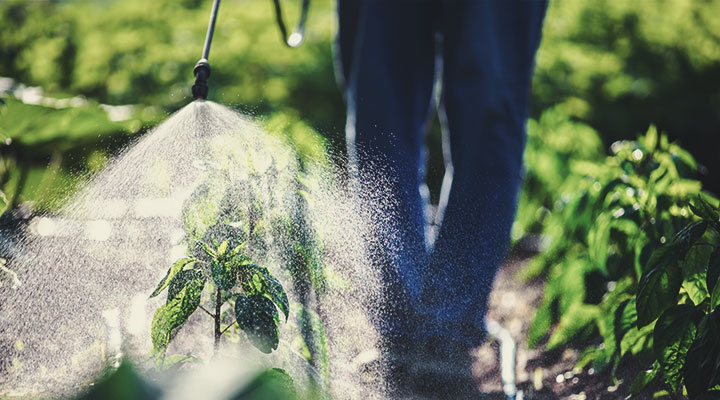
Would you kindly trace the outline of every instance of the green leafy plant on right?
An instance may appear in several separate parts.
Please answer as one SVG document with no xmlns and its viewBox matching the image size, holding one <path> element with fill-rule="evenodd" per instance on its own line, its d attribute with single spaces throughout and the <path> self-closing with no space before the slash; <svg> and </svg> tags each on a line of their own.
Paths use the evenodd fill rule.
<svg viewBox="0 0 720 400">
<path fill-rule="evenodd" d="M 611 147 L 612 155 L 600 161 L 570 159 L 570 177 L 559 188 L 542 222 L 542 234 L 550 244 L 522 272 L 525 279 L 542 277 L 547 281 L 542 302 L 530 327 L 528 340 L 531 347 L 544 343 L 547 350 L 569 346 L 584 349 L 576 366 L 583 368 L 591 362 L 596 370 L 609 370 L 612 375 L 621 362 L 630 358 L 653 365 L 654 374 L 641 374 L 630 389 L 636 395 L 653 380 L 675 393 L 682 393 L 683 387 L 681 374 L 685 353 L 677 353 L 678 344 L 661 335 L 670 331 L 665 324 L 675 320 L 660 316 L 668 309 L 685 309 L 691 304 L 711 313 L 712 299 L 706 280 L 709 253 L 711 246 L 710 222 L 698 222 L 698 202 L 690 208 L 690 201 L 698 201 L 703 188 L 695 178 L 697 167 L 691 155 L 652 128 L 636 141 L 617 142 Z M 660 375 L 669 358 L 663 351 L 675 352 L 672 367 Z M 711 210 L 716 200 L 703 193 L 710 203 L 702 203 L 705 210 Z M 705 234 L 704 245 L 693 246 Z"/>
<path fill-rule="evenodd" d="M 643 373 L 632 386 L 636 394 L 645 385 L 660 375 L 675 394 L 685 393 L 693 399 L 711 391 L 718 395 L 720 384 L 720 210 L 699 196 L 689 206 L 697 220 L 685 226 L 667 243 L 652 253 L 639 282 L 634 311 L 625 307 L 628 313 L 637 313 L 637 324 L 641 329 L 654 323 L 652 334 L 652 349 L 656 359 L 651 369 Z"/>
<path fill-rule="evenodd" d="M 213 239 L 210 244 L 199 241 L 196 246 L 202 253 L 192 255 L 175 262 L 150 296 L 157 296 L 167 288 L 167 301 L 156 310 L 153 318 L 151 332 L 156 365 L 163 366 L 166 349 L 177 332 L 193 313 L 200 309 L 212 318 L 213 323 L 215 350 L 217 351 L 222 335 L 235 324 L 246 333 L 251 344 L 264 353 L 269 353 L 278 348 L 279 338 L 278 324 L 279 320 L 278 309 L 284 314 L 286 321 L 289 313 L 289 302 L 286 292 L 278 280 L 264 267 L 253 264 L 250 259 L 243 250 L 247 242 L 230 249 L 228 239 L 221 243 Z M 234 308 L 235 321 L 227 326 L 222 326 L 223 315 L 222 308 L 226 303 Z M 213 297 L 208 308 L 201 304 L 201 295 L 206 286 Z"/>
</svg>

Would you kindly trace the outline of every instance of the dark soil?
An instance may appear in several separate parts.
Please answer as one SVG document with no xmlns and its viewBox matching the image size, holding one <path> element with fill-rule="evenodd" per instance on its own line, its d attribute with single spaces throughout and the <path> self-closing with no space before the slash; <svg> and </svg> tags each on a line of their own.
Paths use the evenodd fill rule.
<svg viewBox="0 0 720 400">
<path fill-rule="evenodd" d="M 517 278 L 518 273 L 530 259 L 530 255 L 516 255 L 512 256 L 498 274 L 492 295 L 489 316 L 510 332 L 517 344 L 516 384 L 526 400 L 564 399 L 581 400 L 589 400 L 624 399 L 628 397 L 630 384 L 639 371 L 639 366 L 621 365 L 616 372 L 614 380 L 608 371 L 598 372 L 589 367 L 579 370 L 574 368 L 581 350 L 568 348 L 559 351 L 545 352 L 542 345 L 532 349 L 528 348 L 526 339 L 529 326 L 534 316 L 535 309 L 541 302 L 544 283 L 540 281 L 526 283 Z M 475 366 L 474 371 L 482 392 L 494 395 L 502 393 L 499 363 L 499 344 L 495 341 L 491 340 L 478 350 L 478 361 Z"/>
</svg>

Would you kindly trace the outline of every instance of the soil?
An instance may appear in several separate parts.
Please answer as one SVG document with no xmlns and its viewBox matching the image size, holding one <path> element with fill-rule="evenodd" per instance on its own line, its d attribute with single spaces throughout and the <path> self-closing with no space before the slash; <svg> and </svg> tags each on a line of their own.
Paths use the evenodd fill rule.
<svg viewBox="0 0 720 400">
<path fill-rule="evenodd" d="M 588 367 L 582 370 L 575 369 L 575 364 L 582 349 L 566 348 L 558 351 L 546 352 L 541 345 L 531 350 L 527 345 L 527 333 L 535 311 L 541 301 L 544 285 L 542 281 L 525 282 L 517 278 L 518 273 L 531 258 L 531 254 L 514 254 L 498 274 L 491 296 L 489 317 L 500 323 L 503 328 L 509 331 L 517 344 L 516 385 L 525 400 L 567 399 L 576 400 L 590 400 L 623 399 L 628 398 L 630 384 L 639 370 L 639 366 L 627 365 L 620 365 L 613 378 L 608 371 L 598 372 Z M 482 393 L 487 393 L 490 398 L 503 398 L 499 362 L 499 345 L 497 341 L 491 340 L 477 350 L 478 359 L 474 369 Z M 635 397 L 641 399 L 646 397 Z"/>
</svg>

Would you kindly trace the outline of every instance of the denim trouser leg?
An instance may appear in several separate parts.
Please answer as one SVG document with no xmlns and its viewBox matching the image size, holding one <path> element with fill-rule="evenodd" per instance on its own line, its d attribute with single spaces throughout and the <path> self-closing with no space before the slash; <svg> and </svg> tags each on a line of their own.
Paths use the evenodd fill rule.
<svg viewBox="0 0 720 400">
<path fill-rule="evenodd" d="M 426 258 L 424 231 L 424 207 L 419 188 L 423 179 L 422 140 L 423 126 L 430 111 L 434 78 L 434 48 L 435 44 L 432 18 L 427 1 L 352 0 L 339 2 L 340 24 L 340 53 L 347 87 L 346 98 L 348 104 L 346 133 L 350 162 L 356 169 L 358 183 L 362 192 L 371 196 L 382 193 L 381 206 L 371 210 L 378 239 L 370 245 L 386 284 L 385 303 L 376 322 L 384 335 L 390 340 L 409 336 L 412 331 L 411 304 L 418 302 L 422 279 L 420 274 Z"/>
<path fill-rule="evenodd" d="M 390 310 L 383 315 L 387 335 L 401 335 L 409 329 L 419 338 L 437 335 L 449 335 L 472 345 L 478 344 L 484 337 L 484 320 L 490 288 L 506 252 L 520 184 L 531 73 L 546 5 L 545 1 L 489 0 L 404 1 L 400 0 L 339 0 L 340 52 L 347 89 L 348 112 L 347 135 L 350 161 L 357 169 L 359 185 L 366 192 L 371 192 L 379 183 L 386 182 L 393 193 L 383 208 L 374 211 L 376 221 L 383 228 L 375 247 L 377 253 L 384 254 L 383 273 L 388 282 L 400 282 L 389 287 Z M 422 141 L 423 125 L 431 108 L 436 31 L 443 36 L 442 116 L 448 126 L 453 178 L 440 209 L 444 219 L 428 261 L 425 250 L 423 205 L 419 190 L 423 177 Z M 411 328 L 407 324 L 407 306 L 412 306 L 420 318 L 420 324 Z M 377 181 L 378 173 L 387 181 Z"/>
<path fill-rule="evenodd" d="M 441 205 L 443 218 L 431 257 L 424 275 L 423 303 L 420 311 L 425 317 L 419 336 L 451 335 L 471 345 L 478 345 L 484 338 L 484 320 L 488 305 L 488 299 L 495 276 L 506 254 L 511 226 L 514 219 L 521 180 L 522 159 L 526 138 L 525 126 L 534 56 L 539 43 L 542 21 L 546 7 L 545 2 L 489 1 L 468 1 L 444 2 L 441 30 L 443 35 L 443 89 L 441 111 L 447 123 L 453 172 L 449 193 L 443 197 L 447 202 Z"/>
</svg>

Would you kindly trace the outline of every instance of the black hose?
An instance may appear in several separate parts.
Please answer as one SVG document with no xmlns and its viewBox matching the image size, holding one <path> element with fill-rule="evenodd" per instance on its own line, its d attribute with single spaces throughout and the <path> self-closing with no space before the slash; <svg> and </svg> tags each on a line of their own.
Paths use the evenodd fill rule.
<svg viewBox="0 0 720 400">
<path fill-rule="evenodd" d="M 294 48 L 299 46 L 304 42 L 305 27 L 309 5 L 309 0 L 302 0 L 301 10 L 298 22 L 295 29 L 292 34 L 288 36 L 281 9 L 280 0 L 273 0 L 275 8 L 277 23 L 285 44 L 289 47 Z"/>
</svg>

